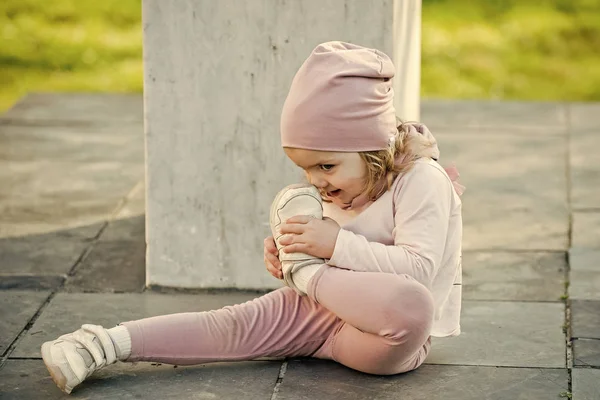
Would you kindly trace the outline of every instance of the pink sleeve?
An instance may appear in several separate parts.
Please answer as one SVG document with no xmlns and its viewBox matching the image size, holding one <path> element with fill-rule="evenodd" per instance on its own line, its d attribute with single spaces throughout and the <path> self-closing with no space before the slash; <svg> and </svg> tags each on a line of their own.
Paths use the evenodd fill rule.
<svg viewBox="0 0 600 400">
<path fill-rule="evenodd" d="M 394 194 L 395 214 L 395 226 L 393 231 L 394 245 L 385 245 L 380 243 L 367 241 L 365 237 L 343 229 L 339 232 L 334 251 L 329 263 L 331 265 L 356 271 L 364 271 L 400 274 L 408 274 L 429 288 L 441 263 L 444 251 L 450 217 L 452 194 L 452 186 L 447 176 L 433 166 L 425 164 L 414 167 L 403 179 Z"/>
</svg>

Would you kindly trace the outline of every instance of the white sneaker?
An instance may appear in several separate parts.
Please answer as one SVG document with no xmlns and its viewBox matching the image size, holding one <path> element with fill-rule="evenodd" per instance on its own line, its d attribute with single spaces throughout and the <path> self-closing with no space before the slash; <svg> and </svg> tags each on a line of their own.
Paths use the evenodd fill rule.
<svg viewBox="0 0 600 400">
<path fill-rule="evenodd" d="M 284 246 L 279 243 L 280 238 L 283 236 L 280 231 L 280 226 L 288 219 L 297 215 L 308 215 L 318 219 L 323 219 L 323 209 L 321 196 L 317 188 L 309 184 L 296 184 L 285 187 L 278 193 L 273 202 L 270 211 L 270 223 L 271 229 L 279 254 L 279 259 L 282 265 L 283 280 L 286 285 L 292 288 L 301 295 L 306 295 L 294 283 L 292 279 L 292 274 L 301 268 L 309 265 L 325 263 L 324 259 L 316 257 L 303 253 L 285 253 L 281 251 Z"/>
<path fill-rule="evenodd" d="M 68 394 L 94 372 L 108 365 L 116 362 L 117 357 L 114 345 L 108 333 L 102 326 L 85 324 L 82 328 L 72 333 L 61 336 L 56 340 L 44 343 L 41 348 L 42 358 L 53 380 L 62 391 Z"/>
</svg>

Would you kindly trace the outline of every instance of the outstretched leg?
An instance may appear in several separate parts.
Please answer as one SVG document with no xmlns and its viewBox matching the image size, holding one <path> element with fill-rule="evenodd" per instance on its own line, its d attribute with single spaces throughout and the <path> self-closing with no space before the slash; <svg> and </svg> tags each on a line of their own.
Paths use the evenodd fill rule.
<svg viewBox="0 0 600 400">
<path fill-rule="evenodd" d="M 97 370 L 117 361 L 154 361 L 173 364 L 188 365 L 218 361 L 249 360 L 267 356 L 309 356 L 315 353 L 342 322 L 335 315 L 306 296 L 301 297 L 295 291 L 286 287 L 242 304 L 225 307 L 216 311 L 173 314 L 126 322 L 115 329 L 106 330 L 102 326 L 85 324 L 78 330 L 43 344 L 41 350 L 43 359 L 53 379 L 59 388 L 67 393 Z"/>
<path fill-rule="evenodd" d="M 293 356 L 310 356 L 322 345 L 341 322 L 335 315 L 308 297 L 302 297 L 287 286 L 245 303 L 226 307 L 215 311 L 183 313 L 153 317 L 140 320 L 122 323 L 130 331 L 132 346 L 131 356 L 126 361 L 153 361 L 180 365 L 204 363 L 218 361 L 249 360 L 262 357 Z"/>
</svg>

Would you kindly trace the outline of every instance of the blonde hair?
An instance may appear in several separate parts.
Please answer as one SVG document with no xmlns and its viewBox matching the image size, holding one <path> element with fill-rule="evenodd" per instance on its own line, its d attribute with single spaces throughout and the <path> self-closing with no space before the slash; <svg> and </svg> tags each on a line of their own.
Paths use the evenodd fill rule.
<svg viewBox="0 0 600 400">
<path fill-rule="evenodd" d="M 431 147 L 436 145 L 422 135 L 409 135 L 409 127 L 407 122 L 404 122 L 397 118 L 397 129 L 394 143 L 386 149 L 374 151 L 359 152 L 360 157 L 364 161 L 367 168 L 367 175 L 365 179 L 365 186 L 363 190 L 370 200 L 375 200 L 389 190 L 397 176 L 410 170 L 417 159 L 429 156 Z M 397 164 L 395 163 L 399 155 L 404 155 L 402 163 Z M 385 177 L 384 185 L 377 184 Z"/>
</svg>

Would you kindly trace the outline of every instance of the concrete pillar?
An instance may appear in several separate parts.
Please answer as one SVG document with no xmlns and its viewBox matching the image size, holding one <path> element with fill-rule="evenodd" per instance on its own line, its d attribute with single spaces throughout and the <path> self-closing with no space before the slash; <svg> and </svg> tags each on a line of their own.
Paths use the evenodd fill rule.
<svg viewBox="0 0 600 400">
<path fill-rule="evenodd" d="M 279 132 L 279 115 L 293 75 L 317 43 L 332 40 L 342 40 L 378 48 L 391 55 L 398 47 L 393 44 L 394 16 L 398 9 L 393 0 L 304 0 L 300 1 L 268 0 L 245 1 L 233 0 L 143 0 L 145 82 L 144 87 L 147 164 L 147 284 L 177 287 L 202 288 L 234 287 L 241 288 L 277 288 L 281 284 L 266 273 L 262 259 L 262 242 L 269 233 L 268 212 L 271 201 L 281 186 L 301 180 L 301 172 L 287 160 L 280 147 Z"/>
<path fill-rule="evenodd" d="M 401 119 L 409 121 L 418 121 L 420 117 L 420 82 L 421 60 L 421 0 L 394 0 L 394 9 L 393 34 L 394 40 L 393 59 L 396 69 L 396 75 L 394 79 L 395 106 L 397 114 Z"/>
</svg>

